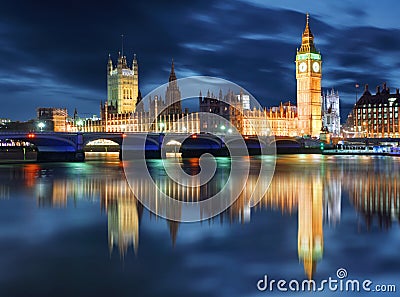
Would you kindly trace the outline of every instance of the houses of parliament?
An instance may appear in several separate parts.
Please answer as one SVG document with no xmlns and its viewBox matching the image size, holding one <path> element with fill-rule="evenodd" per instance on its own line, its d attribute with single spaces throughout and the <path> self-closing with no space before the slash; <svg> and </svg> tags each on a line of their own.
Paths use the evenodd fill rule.
<svg viewBox="0 0 400 297">
<path fill-rule="evenodd" d="M 229 121 L 242 135 L 252 135 L 256 134 L 282 136 L 304 136 L 319 137 L 323 123 L 322 118 L 324 113 L 321 94 L 322 58 L 314 43 L 314 36 L 311 31 L 309 21 L 309 16 L 307 13 L 306 24 L 302 36 L 301 47 L 297 49 L 295 62 L 296 68 L 297 92 L 297 105 L 290 102 L 282 103 L 278 106 L 263 108 L 256 108 L 249 105 L 249 96 L 243 92 L 236 94 L 231 91 L 224 95 L 221 90 L 218 95 L 202 90 L 207 95 L 203 96 L 199 90 L 199 111 L 214 113 Z M 139 86 L 139 79 L 138 62 L 135 54 L 130 65 L 127 61 L 127 57 L 120 53 L 115 66 L 110 55 L 107 64 L 107 100 L 101 104 L 100 118 L 92 119 L 80 119 L 78 126 L 76 118 L 67 120 L 65 131 L 104 132 L 162 132 L 185 133 L 199 133 L 204 126 L 197 112 L 191 112 L 187 109 L 182 109 L 179 82 L 176 78 L 174 60 L 171 64 L 171 69 L 165 93 L 156 95 L 148 99 L 151 104 L 141 104 L 142 98 Z M 177 121 L 184 117 L 185 121 Z"/>
</svg>

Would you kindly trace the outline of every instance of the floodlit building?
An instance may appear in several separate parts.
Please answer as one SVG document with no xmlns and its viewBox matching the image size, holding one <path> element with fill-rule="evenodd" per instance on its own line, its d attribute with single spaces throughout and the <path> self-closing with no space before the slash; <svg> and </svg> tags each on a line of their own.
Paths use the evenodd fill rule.
<svg viewBox="0 0 400 297">
<path fill-rule="evenodd" d="M 38 130 L 41 131 L 67 132 L 67 121 L 68 113 L 66 108 L 38 108 L 37 111 Z"/>
<path fill-rule="evenodd" d="M 382 90 L 379 85 L 376 89 L 376 94 L 372 95 L 367 85 L 366 84 L 364 92 L 355 105 L 353 110 L 354 118 L 354 136 L 359 137 L 367 137 L 371 138 L 382 137 L 399 137 L 400 135 L 399 115 L 400 95 L 399 89 L 396 89 L 396 93 L 391 93 L 389 88 L 384 82 Z"/>
<path fill-rule="evenodd" d="M 139 92 L 138 83 L 138 64 L 135 54 L 133 60 L 131 67 L 128 66 L 126 56 L 119 54 L 116 67 L 114 66 L 110 54 L 109 56 L 107 68 L 107 100 L 106 104 L 109 113 L 115 113 L 120 114 L 134 112 L 135 110 Z"/>
<path fill-rule="evenodd" d="M 297 106 L 289 103 L 281 103 L 278 107 L 262 108 L 252 106 L 250 96 L 242 91 L 237 94 L 229 90 L 224 96 L 221 89 L 217 96 L 208 91 L 206 96 L 199 95 L 199 112 L 211 113 L 209 118 L 182 109 L 180 92 L 175 72 L 175 66 L 173 60 L 165 94 L 159 94 L 148 99 L 149 106 L 138 104 L 142 99 L 138 84 L 138 64 L 135 55 L 131 68 L 127 65 L 126 56 L 119 54 L 117 66 L 113 66 L 110 56 L 107 68 L 107 100 L 105 104 L 101 104 L 101 117 L 97 120 L 91 119 L 78 122 L 82 124 L 78 128 L 75 121 L 69 126 L 68 131 L 78 130 L 92 132 L 157 132 L 198 133 L 202 131 L 213 133 L 227 133 L 234 128 L 244 135 L 306 136 L 319 137 L 322 129 L 322 100 L 321 95 L 322 61 L 320 52 L 315 47 L 314 38 L 309 25 L 309 17 L 307 13 L 306 25 L 302 37 L 302 44 L 296 55 Z M 326 99 L 327 111 L 325 117 L 326 121 L 333 124 L 329 124 L 333 132 L 339 134 L 340 128 L 339 104 L 335 94 L 330 94 Z M 215 114 L 223 118 L 212 117 L 211 114 Z M 230 128 L 226 127 L 226 120 L 230 123 Z"/>
<path fill-rule="evenodd" d="M 321 112 L 322 108 L 321 92 L 322 64 L 321 54 L 316 48 L 314 41 L 314 37 L 310 29 L 309 22 L 309 15 L 307 14 L 306 26 L 302 36 L 302 43 L 300 49 L 297 50 L 296 61 L 297 99 L 297 105 L 298 125 L 297 129 L 299 135 L 308 135 L 314 137 L 318 137 L 320 134 L 322 126 L 322 116 Z"/>
<path fill-rule="evenodd" d="M 339 102 L 340 100 L 338 91 L 333 90 L 323 93 L 323 119 L 322 117 L 323 126 L 331 135 L 336 137 L 340 136 L 340 106 Z"/>
</svg>

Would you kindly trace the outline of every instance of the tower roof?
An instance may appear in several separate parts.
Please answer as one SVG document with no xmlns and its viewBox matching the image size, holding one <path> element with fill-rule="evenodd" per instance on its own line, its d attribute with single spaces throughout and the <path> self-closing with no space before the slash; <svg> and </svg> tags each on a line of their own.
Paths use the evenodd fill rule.
<svg viewBox="0 0 400 297">
<path fill-rule="evenodd" d="M 299 53 L 317 53 L 314 42 L 314 37 L 311 31 L 309 24 L 309 15 L 307 12 L 306 19 L 306 24 L 305 29 L 302 35 L 302 43 L 300 48 Z"/>
<path fill-rule="evenodd" d="M 174 60 L 172 59 L 171 69 L 169 78 L 169 82 L 174 81 L 177 79 L 175 74 L 174 67 Z"/>
</svg>

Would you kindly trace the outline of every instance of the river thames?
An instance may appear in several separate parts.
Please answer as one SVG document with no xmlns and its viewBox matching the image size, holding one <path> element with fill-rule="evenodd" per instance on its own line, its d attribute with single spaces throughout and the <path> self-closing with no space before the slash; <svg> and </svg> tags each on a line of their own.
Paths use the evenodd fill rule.
<svg viewBox="0 0 400 297">
<path fill-rule="evenodd" d="M 0 296 L 231 296 L 304 295 L 304 292 L 270 290 L 260 291 L 256 284 L 267 275 L 269 279 L 290 281 L 312 279 L 318 284 L 330 277 L 340 280 L 372 280 L 371 291 L 377 289 L 376 285 L 396 285 L 396 293 L 382 292 L 378 296 L 397 296 L 400 286 L 400 214 L 400 158 L 381 156 L 351 156 L 285 155 L 277 156 L 275 173 L 270 186 L 258 205 L 250 209 L 243 195 L 227 210 L 216 217 L 197 223 L 177 223 L 160 218 L 150 212 L 135 199 L 124 176 L 124 171 L 117 154 L 89 154 L 85 163 L 52 163 L 6 164 L 0 165 Z M 148 161 L 155 183 L 162 184 L 166 193 L 180 193 L 173 183 L 169 183 L 159 161 Z M 218 158 L 219 169 L 209 188 L 218 191 L 229 173 L 228 159 Z M 362 290 L 358 292 L 332 292 L 326 287 L 322 291 L 306 294 L 330 296 L 342 294 L 349 296 L 372 296 L 376 294 Z M 189 159 L 182 163 L 186 171 L 197 173 L 198 159 Z M 196 199 L 203 193 L 192 189 L 185 199 Z M 245 189 L 253 187 L 253 180 L 250 176 Z M 132 183 L 146 192 L 146 185 Z M 339 269 L 348 275 L 339 277 Z M 178 158 L 170 162 L 180 162 Z"/>
</svg>

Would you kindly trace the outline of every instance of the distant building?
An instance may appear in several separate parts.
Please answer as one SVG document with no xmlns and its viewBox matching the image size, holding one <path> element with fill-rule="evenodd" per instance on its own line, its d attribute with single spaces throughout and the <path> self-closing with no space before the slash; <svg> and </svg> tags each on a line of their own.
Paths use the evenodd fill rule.
<svg viewBox="0 0 400 297">
<path fill-rule="evenodd" d="M 340 100 L 338 91 L 332 90 L 322 94 L 323 100 L 323 106 L 322 104 L 323 112 L 323 119 L 322 117 L 323 126 L 331 135 L 336 137 L 340 136 L 340 106 L 339 102 Z"/>
<path fill-rule="evenodd" d="M 250 96 L 248 94 L 244 94 L 242 90 L 241 90 L 240 94 L 236 96 L 238 102 L 241 102 L 243 110 L 249 110 L 251 109 L 250 104 Z"/>
<path fill-rule="evenodd" d="M 12 121 L 10 119 L 2 118 L 0 118 L 0 124 L 4 125 L 5 124 L 9 123 Z"/>
<path fill-rule="evenodd" d="M 400 137 L 399 115 L 400 93 L 398 88 L 395 93 L 390 93 L 390 90 L 384 82 L 382 90 L 381 90 L 379 85 L 376 89 L 376 94 L 372 95 L 369 90 L 368 85 L 365 86 L 364 92 L 355 105 L 353 110 L 354 116 L 354 129 L 356 137 L 368 137 L 372 138 L 377 137 Z"/>
<path fill-rule="evenodd" d="M 106 102 L 108 113 L 115 113 L 120 114 L 134 112 L 135 110 L 139 92 L 138 81 L 138 65 L 136 55 L 134 56 L 131 68 L 128 66 L 126 56 L 119 54 L 117 64 L 117 65 L 113 67 L 111 56 L 109 56 L 107 68 L 107 102 Z"/>
<path fill-rule="evenodd" d="M 68 113 L 66 108 L 38 108 L 37 111 L 38 130 L 42 131 L 67 132 L 67 121 Z"/>
<path fill-rule="evenodd" d="M 181 96 L 181 94 L 177 83 L 177 79 L 175 73 L 174 65 L 174 61 L 172 59 L 171 69 L 167 88 L 165 96 L 165 110 L 160 114 L 165 115 L 182 115 Z"/>
<path fill-rule="evenodd" d="M 348 137 L 353 137 L 355 136 L 354 125 L 354 116 L 353 114 L 354 110 L 352 110 L 348 115 L 346 121 L 343 125 L 341 131 L 343 135 L 343 137 L 347 138 Z"/>
<path fill-rule="evenodd" d="M 301 135 L 298 131 L 298 109 L 296 105 L 292 105 L 290 101 L 285 103 L 280 102 L 280 106 L 276 107 L 270 107 L 267 111 L 267 115 L 271 129 L 272 135 L 281 136 L 294 136 Z"/>
<path fill-rule="evenodd" d="M 218 97 L 213 94 L 207 93 L 207 96 L 202 97 L 201 92 L 199 98 L 200 112 L 216 114 L 228 121 L 243 135 L 259 135 L 266 136 L 270 135 L 285 136 L 297 136 L 297 109 L 295 105 L 291 105 L 290 102 L 280 104 L 280 106 L 261 109 L 256 108 L 250 109 L 244 108 L 242 99 L 249 95 L 244 94 L 236 95 L 231 91 L 224 96 L 222 94 L 221 90 Z M 226 132 L 221 130 L 225 125 L 222 120 L 215 118 L 212 121 L 202 118 L 201 129 L 207 129 L 208 132 Z"/>
<path fill-rule="evenodd" d="M 17 121 L 12 121 L 2 124 L 0 124 L 0 131 L 5 132 L 12 132 L 10 131 L 19 132 L 31 132 L 36 130 L 37 128 L 37 126 L 35 124 L 35 120 L 30 120 L 28 121 L 23 122 Z"/>
<path fill-rule="evenodd" d="M 206 96 L 202 96 L 201 91 L 199 97 L 199 102 L 200 112 L 204 113 L 208 113 L 217 115 L 222 118 L 220 119 L 217 117 L 206 117 L 202 116 L 200 126 L 203 131 L 219 133 L 226 133 L 225 128 L 227 129 L 225 120 L 229 122 L 234 127 L 239 131 L 242 131 L 242 115 L 243 109 L 242 104 L 238 95 L 236 96 L 232 91 L 228 91 L 228 92 L 224 97 L 220 89 L 218 96 L 218 97 L 212 93 L 208 91 Z"/>
</svg>

